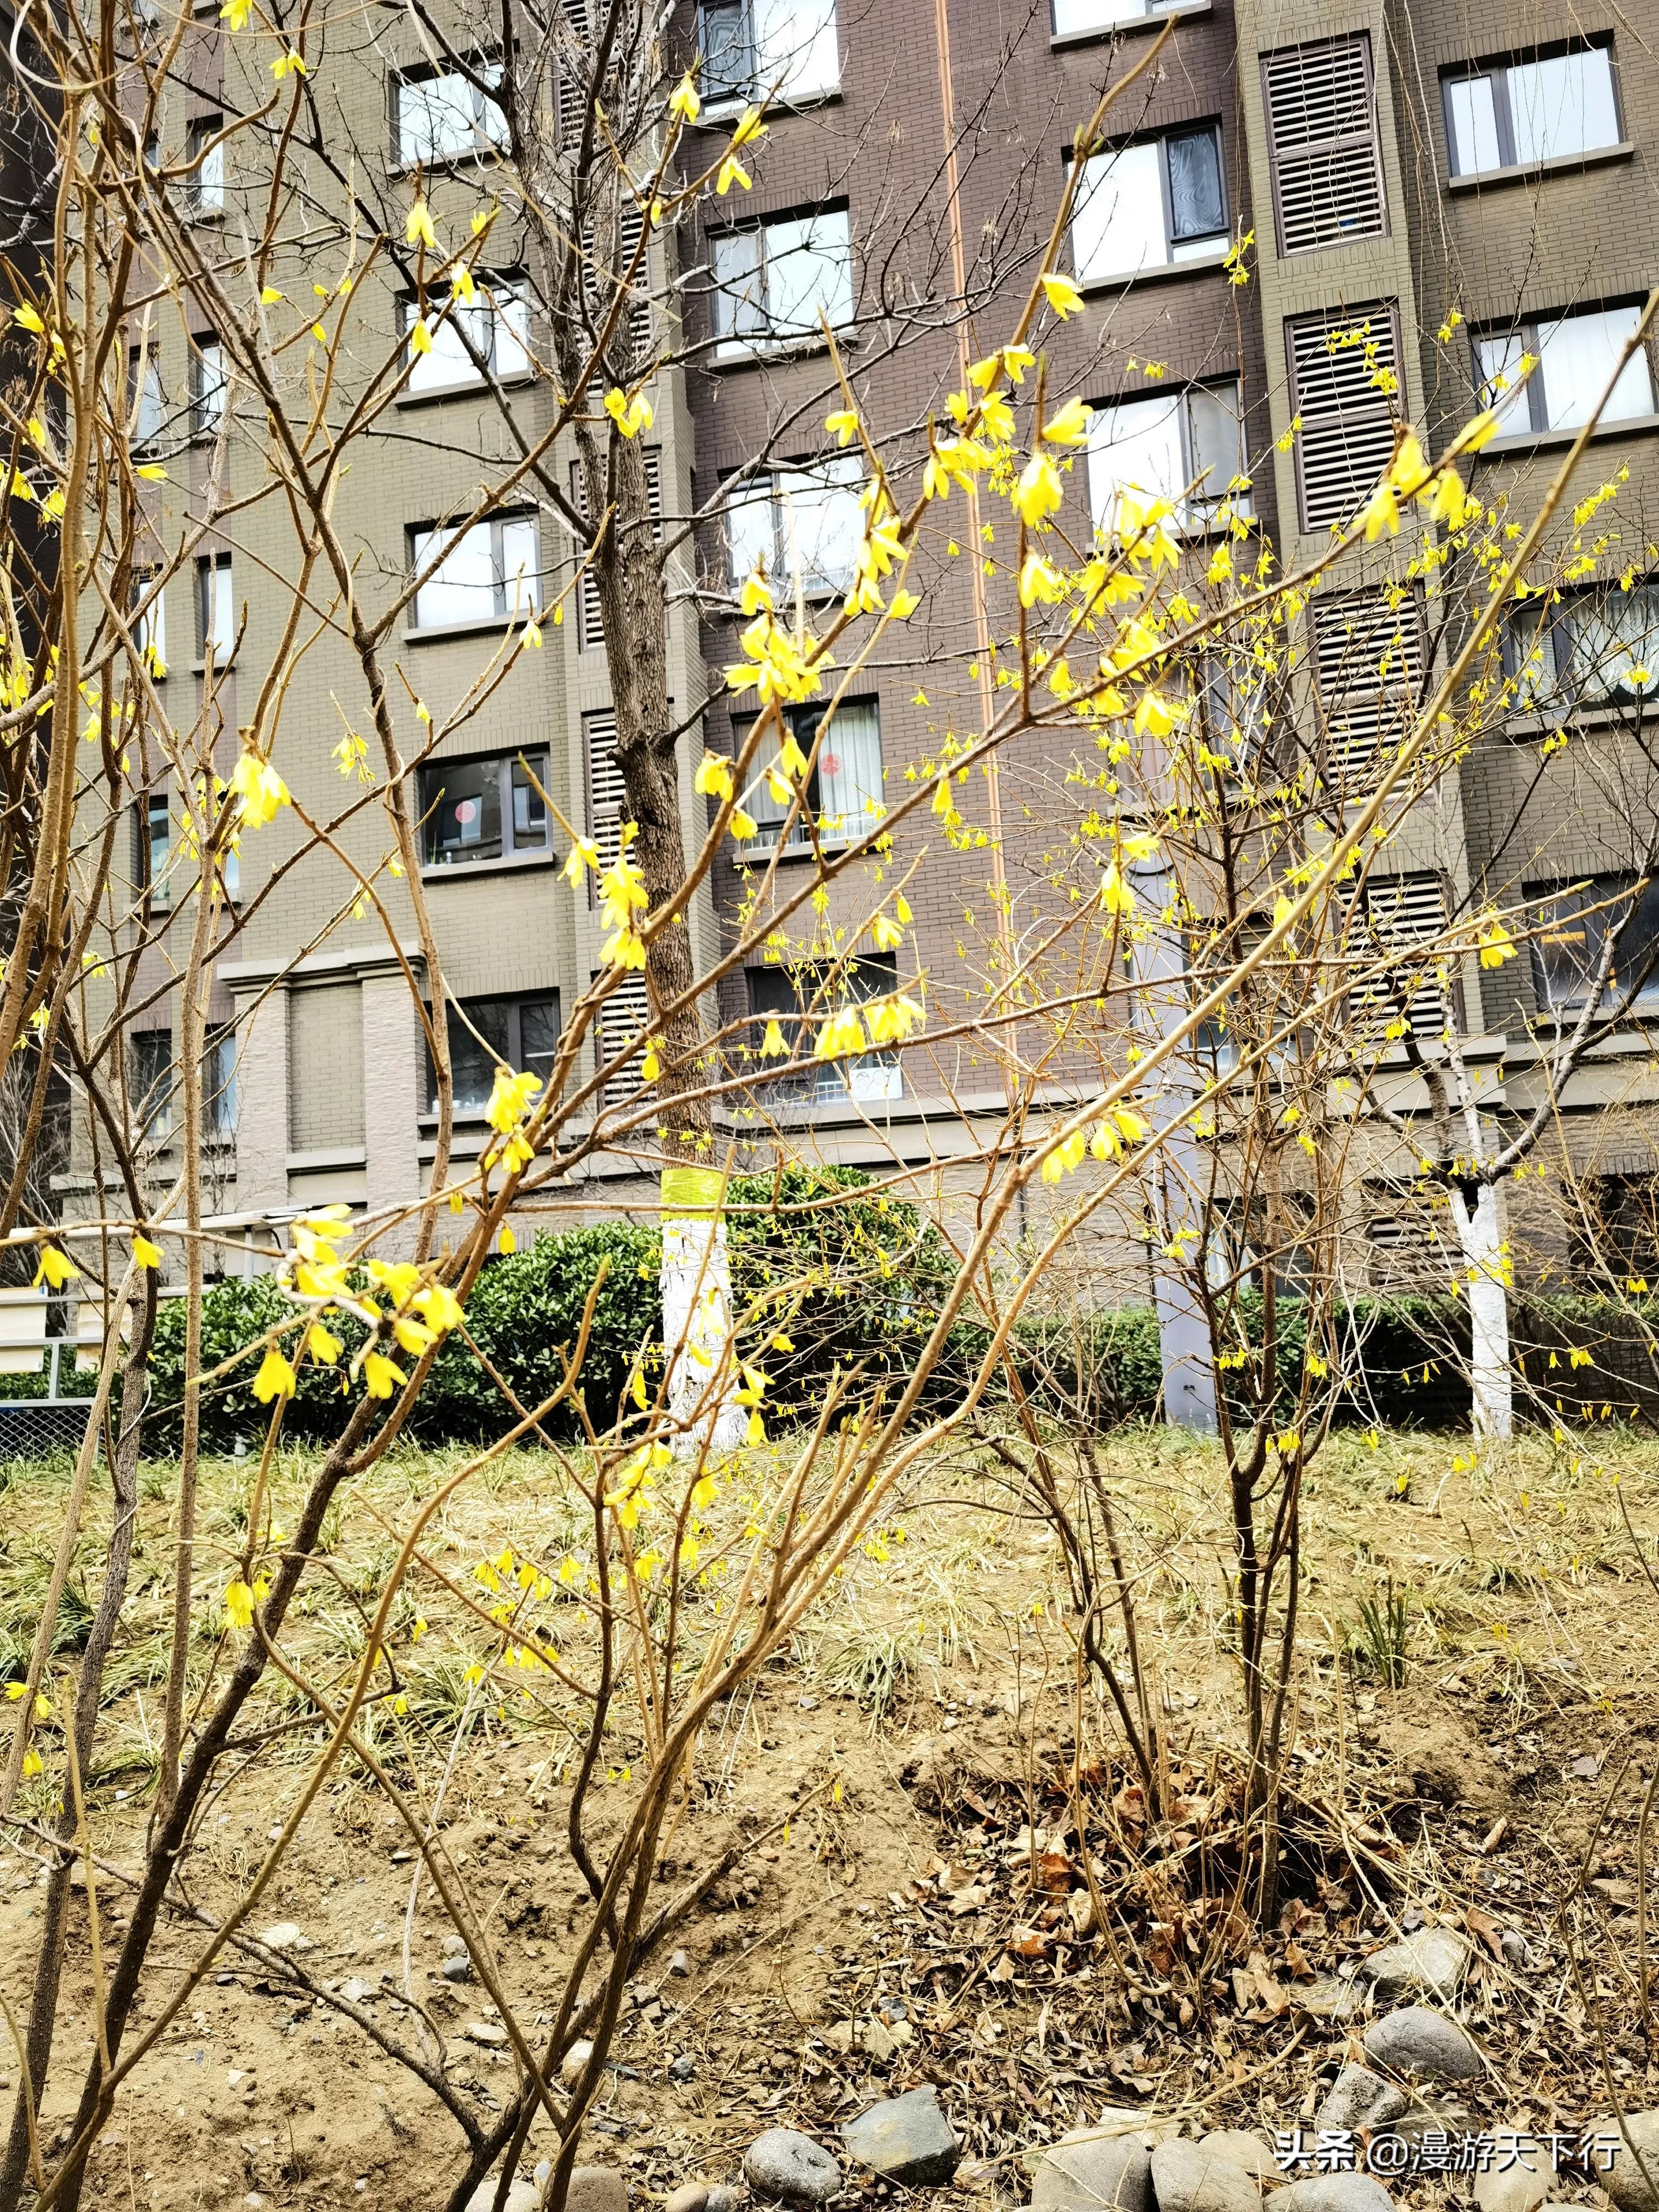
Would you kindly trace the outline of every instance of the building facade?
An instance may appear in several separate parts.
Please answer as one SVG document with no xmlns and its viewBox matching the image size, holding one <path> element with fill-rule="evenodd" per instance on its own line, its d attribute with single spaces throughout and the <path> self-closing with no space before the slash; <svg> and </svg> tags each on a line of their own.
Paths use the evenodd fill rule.
<svg viewBox="0 0 1659 2212">
<path fill-rule="evenodd" d="M 1000 341 L 1043 247 L 1079 125 L 1167 28 L 1168 42 L 1111 107 L 1060 254 L 1086 306 L 1045 341 L 1050 401 L 1079 395 L 1097 410 L 1083 471 L 1097 517 L 1122 480 L 1225 486 L 1287 574 L 1319 559 L 1389 464 L 1400 418 L 1443 437 L 1495 396 L 1502 420 L 1474 469 L 1474 490 L 1528 515 L 1659 276 L 1650 209 L 1659 156 L 1659 74 L 1618 7 L 1533 9 L 1522 27 L 1492 0 L 949 1 L 906 12 L 859 0 L 714 0 L 678 23 L 684 57 L 702 56 L 702 155 L 711 161 L 749 100 L 771 94 L 752 187 L 654 244 L 644 317 L 677 358 L 653 381 L 649 462 L 672 556 L 672 690 L 686 706 L 681 792 L 692 842 L 708 819 L 690 773 L 702 750 L 736 750 L 744 713 L 720 681 L 735 653 L 735 586 L 758 557 L 826 605 L 845 590 L 861 517 L 823 419 L 843 375 L 902 487 L 969 360 Z M 1501 972 L 1465 962 L 1407 1010 L 1425 1037 L 1455 1012 L 1491 1116 L 1534 1103 L 1546 1044 L 1583 1006 L 1601 915 L 1638 896 L 1620 959 L 1642 981 L 1659 939 L 1659 896 L 1637 895 L 1656 817 L 1644 745 L 1645 641 L 1659 657 L 1659 356 L 1650 340 L 1620 378 L 1587 466 L 1619 486 L 1620 593 L 1565 595 L 1509 625 L 1504 652 L 1526 674 L 1511 713 L 1413 811 L 1366 892 L 1377 939 L 1409 949 L 1482 902 L 1557 919 Z M 432 1155 L 435 1101 L 409 980 L 420 959 L 407 902 L 370 805 L 342 835 L 392 921 L 383 928 L 283 819 L 248 843 L 235 892 L 242 922 L 213 977 L 215 1161 L 224 1261 L 266 1250 L 295 1211 L 342 1200 L 385 1218 L 416 1200 Z M 494 1057 L 545 1067 L 562 1017 L 599 967 L 600 916 L 560 878 L 568 843 L 516 763 L 528 760 L 560 816 L 612 851 L 623 811 L 594 604 L 580 587 L 536 653 L 516 652 L 416 780 L 424 890 L 465 1024 L 452 1024 L 462 1154 L 478 1149 Z M 761 1115 L 734 1103 L 718 1127 L 739 1158 L 893 1159 L 970 1188 L 1006 1103 L 1007 1062 L 966 1030 L 1044 913 L 1066 749 L 1024 738 L 959 797 L 965 833 L 947 847 L 919 816 L 898 830 L 884 867 L 914 886 L 915 947 L 941 1045 L 773 1084 Z M 896 626 L 840 713 L 814 798 L 851 833 L 867 826 L 913 773 L 979 733 L 988 703 L 988 645 L 1018 618 L 1004 578 L 987 574 L 964 514 L 912 637 Z M 1348 558 L 1304 615 L 1297 715 L 1341 807 L 1455 649 L 1458 620 L 1410 518 L 1400 536 Z M 338 494 L 337 526 L 368 576 L 403 574 L 511 442 L 497 407 L 459 348 L 423 355 Z M 422 163 L 439 222 L 458 227 L 489 190 L 493 132 L 483 109 L 467 119 L 401 18 L 328 58 L 341 131 L 332 173 L 373 161 L 392 185 Z M 423 590 L 392 652 L 411 711 L 451 715 L 477 683 L 482 653 L 571 580 L 568 553 L 533 488 Z M 257 501 L 202 546 L 158 620 L 170 701 L 217 719 L 233 755 L 239 690 L 263 665 L 289 602 L 258 587 L 293 559 L 286 516 Z M 177 527 L 209 469 L 258 471 L 262 437 L 206 337 L 161 319 L 138 341 L 147 438 L 178 459 L 157 528 Z M 1634 1221 L 1659 1164 L 1644 993 L 1563 1101 L 1550 1142 Z M 356 757 L 329 676 L 346 647 L 324 636 L 283 717 L 282 766 L 296 794 L 319 807 Z M 198 145 L 258 93 L 211 13 L 192 31 L 173 132 Z M 528 365 L 541 303 L 506 274 L 483 331 L 529 434 L 550 404 Z M 776 832 L 762 820 L 750 851 L 721 857 L 693 920 L 704 966 L 727 944 Z M 732 1041 L 799 1009 L 800 982 L 761 958 L 725 978 L 718 1012 Z M 165 781 L 137 793 L 132 890 L 162 911 L 178 844 Z M 1366 1157 L 1376 1276 L 1401 1263 L 1410 1156 L 1385 1140 Z M 547 1219 L 651 1196 L 639 1153 L 623 1146 L 562 1191 Z M 349 241 L 327 227 L 275 289 L 334 290 L 350 272 Z M 233 163 L 201 170 L 201 222 L 230 223 L 245 189 Z M 368 315 L 395 351 L 410 304 L 378 265 Z M 817 926 L 833 954 L 869 884 L 834 884 Z M 1540 1195 L 1529 1234 L 1565 1267 L 1572 1225 Z M 170 1066 L 169 1000 L 157 988 L 147 1082 Z M 780 855 L 768 896 L 787 906 L 805 848 Z M 1577 486 L 1552 525 L 1551 551 L 1571 558 Z M 1215 501 L 1200 490 L 1182 521 L 1200 544 Z M 888 987 L 882 955 L 867 951 L 854 990 Z M 156 1115 L 157 1180 L 177 1135 Z M 523 263 L 505 210 L 501 268 Z M 642 1018 L 643 994 L 616 1002 L 615 1023 Z M 68 1178 L 70 1209 L 89 1203 L 85 1170 Z M 1402 1051 L 1399 1101 L 1420 1106 Z"/>
</svg>

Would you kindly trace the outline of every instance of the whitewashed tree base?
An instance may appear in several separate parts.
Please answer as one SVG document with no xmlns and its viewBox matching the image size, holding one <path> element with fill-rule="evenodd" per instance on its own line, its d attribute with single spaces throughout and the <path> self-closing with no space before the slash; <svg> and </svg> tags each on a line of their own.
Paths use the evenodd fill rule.
<svg viewBox="0 0 1659 2212">
<path fill-rule="evenodd" d="M 725 1221 L 717 1212 L 684 1216 L 664 1213 L 661 1224 L 662 1249 L 660 1279 L 665 1354 L 668 1363 L 668 1406 L 677 1425 L 684 1425 L 675 1448 L 684 1457 L 702 1449 L 725 1451 L 742 1446 L 747 1438 L 749 1413 L 734 1400 L 738 1380 L 731 1346 L 733 1331 L 730 1270 Z"/>
<path fill-rule="evenodd" d="M 1508 1256 L 1504 1250 L 1497 1192 L 1492 1185 L 1483 1185 L 1473 1213 L 1458 1189 L 1451 1192 L 1451 1209 L 1459 1236 L 1471 1324 L 1472 1425 L 1477 1438 L 1506 1440 L 1512 1435 L 1512 1394 L 1507 1304 Z"/>
</svg>

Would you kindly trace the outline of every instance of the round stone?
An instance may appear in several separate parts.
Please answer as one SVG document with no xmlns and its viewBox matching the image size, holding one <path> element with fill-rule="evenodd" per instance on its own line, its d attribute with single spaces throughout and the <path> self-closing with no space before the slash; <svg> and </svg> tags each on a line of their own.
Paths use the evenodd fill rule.
<svg viewBox="0 0 1659 2212">
<path fill-rule="evenodd" d="M 1259 2180 L 1241 2167 L 1191 2142 L 1178 2138 L 1160 2144 L 1151 2154 L 1151 2178 L 1158 2212 L 1259 2212 L 1261 2193 Z"/>
<path fill-rule="evenodd" d="M 775 2128 L 764 2131 L 746 2150 L 742 2165 L 744 2177 L 754 2194 L 767 2200 L 806 2204 L 822 2204 L 840 2192 L 842 2184 L 841 2167 L 834 2156 L 816 2142 L 794 2129 Z"/>
<path fill-rule="evenodd" d="M 1414 2075 L 1426 2080 L 1455 2081 L 1474 2079 L 1484 2071 L 1480 2051 L 1463 2028 L 1443 2014 L 1421 2006 L 1410 2006 L 1390 2013 L 1371 2025 L 1362 2045 L 1367 2057 L 1397 2072 Z"/>
</svg>

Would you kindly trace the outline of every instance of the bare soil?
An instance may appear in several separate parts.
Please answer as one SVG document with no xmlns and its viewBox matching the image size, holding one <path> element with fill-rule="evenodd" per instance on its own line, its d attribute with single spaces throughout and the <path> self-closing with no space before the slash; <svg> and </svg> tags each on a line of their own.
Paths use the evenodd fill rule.
<svg viewBox="0 0 1659 2212">
<path fill-rule="evenodd" d="M 1638 1818 L 1656 1762 L 1656 1594 L 1641 1559 L 1659 1520 L 1659 1450 L 1638 1435 L 1604 1426 L 1477 1457 L 1465 1439 L 1337 1437 L 1312 1472 L 1281 1899 L 1265 1920 L 1222 1879 L 1237 1785 L 1236 1686 L 1215 1452 L 1161 1431 L 1112 1439 L 1105 1460 L 1133 1531 L 1139 1607 L 1166 1741 L 1169 1819 L 1150 1823 L 1097 1686 L 1080 1681 L 1054 1545 L 1028 1505 L 970 1455 L 930 1469 L 794 1648 L 707 1730 L 659 1875 L 670 1895 L 743 1838 L 754 1846 L 708 1901 L 665 1938 L 637 1984 L 583 2155 L 623 2170 L 636 2208 L 691 2178 L 727 2181 L 760 2128 L 790 2124 L 824 2138 L 875 2098 L 932 2081 L 969 2149 L 957 2191 L 1023 2203 L 1030 2149 L 1124 2103 L 1205 2127 L 1285 2128 L 1310 2115 L 1350 2035 L 1302 2003 L 1315 1982 L 1422 1919 L 1464 1930 L 1476 1958 L 1459 2010 L 1489 2062 L 1463 2102 L 1480 2124 L 1573 2127 L 1620 2103 L 1656 2105 L 1638 1890 Z M 134 2074 L 94 2160 L 88 2203 L 122 2207 L 441 2205 L 462 2165 L 459 2130 L 429 2091 L 327 2000 L 353 1981 L 362 2008 L 415 2041 L 421 2032 L 401 1995 L 409 1901 L 409 1989 L 453 2077 L 487 2100 L 515 2078 L 484 1990 L 442 1978 L 446 1922 L 398 1821 L 358 1775 L 319 1799 L 252 1924 L 297 1923 L 312 1994 L 261 1957 L 230 1954 Z M 437 1592 L 408 1667 L 408 1725 L 430 1749 L 432 1784 L 458 1742 L 441 1820 L 516 2008 L 545 2024 L 583 1898 L 564 1844 L 566 1735 L 541 1706 L 464 1686 L 477 1627 Z M 99 1911 L 118 1925 L 153 1789 L 169 1473 L 146 1480 L 141 1544 L 93 1790 Z M 206 1940 L 203 1923 L 233 1899 L 300 1789 L 317 1729 L 293 1699 L 261 1712 L 277 1736 L 227 1762 L 155 1956 L 147 2016 Z M 304 1631 L 320 1676 L 337 1678 L 391 1553 L 390 1526 L 443 1470 L 413 1453 L 366 1482 L 329 1530 L 331 1571 Z M 547 1463 L 524 1456 L 450 1510 L 441 1539 L 458 1576 L 500 1548 L 554 1561 L 571 1539 L 568 1499 Z M 62 1470 L 17 1474 L 0 1501 L 0 1663 L 26 1639 L 61 1511 Z M 28 2001 L 44 1871 L 38 1832 L 0 1838 L 0 1989 L 20 2018 Z M 43 2135 L 49 2145 L 68 2119 L 92 2045 L 90 1920 L 80 1892 Z M 230 1554 L 248 1470 L 214 1468 L 200 1666 L 214 1655 L 212 1537 Z M 1381 1616 L 1404 1600 L 1403 1683 L 1367 1640 L 1363 1601 Z M 76 1599 L 95 1587 L 103 1529 L 90 1524 Z M 629 1747 L 620 1737 L 607 1790 L 624 1800 Z M 855 2192 L 902 2195 L 854 2172 Z M 1564 2176 L 1556 2199 L 1593 2193 Z"/>
</svg>

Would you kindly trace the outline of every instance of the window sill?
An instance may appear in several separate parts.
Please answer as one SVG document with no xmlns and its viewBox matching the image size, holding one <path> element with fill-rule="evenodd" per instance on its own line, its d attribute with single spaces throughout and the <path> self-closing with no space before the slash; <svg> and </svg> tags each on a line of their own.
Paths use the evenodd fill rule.
<svg viewBox="0 0 1659 2212">
<path fill-rule="evenodd" d="M 1476 461 L 1523 454 L 1537 450 L 1568 447 L 1577 438 L 1583 425 L 1563 428 L 1521 432 L 1491 440 L 1471 458 Z M 1592 439 L 1630 435 L 1647 435 L 1659 430 L 1659 412 L 1600 421 L 1591 433 Z"/>
<path fill-rule="evenodd" d="M 724 340 L 717 343 L 714 353 L 714 365 L 718 368 L 735 368 L 803 357 L 829 351 L 822 332 L 816 331 L 796 337 L 749 340 Z M 844 326 L 835 332 L 838 342 L 844 344 L 851 335 L 850 326 Z"/>
<path fill-rule="evenodd" d="M 531 618 L 539 622 L 544 618 L 540 610 L 526 610 L 524 617 L 497 616 L 467 623 L 406 629 L 402 635 L 402 643 L 415 646 L 506 633 Z"/>
<path fill-rule="evenodd" d="M 1644 718 L 1650 725 L 1659 717 L 1659 694 L 1647 701 L 1632 700 L 1626 703 L 1604 703 L 1567 708 L 1554 715 L 1514 715 L 1506 721 L 1504 733 L 1512 743 L 1529 743 L 1567 731 L 1587 732 L 1611 729 Z"/>
<path fill-rule="evenodd" d="M 1620 141 L 1607 146 L 1589 149 L 1581 152 L 1552 157 L 1538 162 L 1515 165 L 1448 177 L 1445 186 L 1450 193 L 1467 193 L 1489 187 L 1499 187 L 1631 160 L 1636 152 L 1634 142 Z"/>
<path fill-rule="evenodd" d="M 1129 285 L 1154 283 L 1222 268 L 1231 249 L 1231 240 L 1224 240 L 1213 247 L 1184 258 L 1142 267 L 1138 270 L 1079 276 L 1077 280 L 1085 295 L 1105 291 L 1119 291 Z"/>
<path fill-rule="evenodd" d="M 420 875 L 423 884 L 450 882 L 554 866 L 556 855 L 550 850 L 467 862 L 422 864 Z"/>
<path fill-rule="evenodd" d="M 1113 37 L 1158 31 L 1168 21 L 1206 15 L 1212 12 L 1212 0 L 1182 0 L 1182 4 L 1160 9 L 1155 12 L 1051 36 L 1051 48 L 1057 52 L 1094 45 Z"/>
<path fill-rule="evenodd" d="M 404 162 L 394 155 L 387 163 L 387 176 L 393 181 L 412 179 L 418 171 L 425 176 L 452 176 L 470 167 L 497 162 L 505 157 L 507 148 L 487 145 L 441 158 L 423 159 Z"/>
<path fill-rule="evenodd" d="M 815 848 L 810 840 L 793 839 L 781 848 L 776 843 L 755 841 L 738 848 L 737 864 L 744 866 L 769 866 L 775 858 L 781 866 L 799 861 L 811 861 L 815 857 Z M 879 828 L 879 823 L 872 823 L 868 830 L 852 834 L 843 832 L 819 837 L 817 851 L 827 854 L 841 852 Z"/>
<path fill-rule="evenodd" d="M 235 665 L 234 654 L 223 663 L 215 662 L 216 677 L 222 678 L 234 672 Z M 204 659 L 194 660 L 191 665 L 191 673 L 198 678 L 206 678 L 208 665 Z"/>
<path fill-rule="evenodd" d="M 366 1166 L 368 1155 L 366 1146 L 322 1148 L 315 1150 L 288 1152 L 285 1157 L 285 1168 L 288 1172 L 305 1172 L 337 1168 Z"/>
<path fill-rule="evenodd" d="M 718 128 L 740 118 L 750 106 L 759 105 L 767 95 L 758 88 L 751 94 L 730 95 L 706 101 L 700 114 L 698 127 L 706 130 Z M 768 123 L 775 117 L 811 112 L 828 106 L 842 104 L 843 94 L 840 83 L 802 96 L 798 99 L 780 97 L 768 100 L 765 111 Z"/>
<path fill-rule="evenodd" d="M 394 403 L 398 409 L 415 408 L 447 401 L 473 394 L 489 398 L 491 387 L 483 380 L 476 378 L 448 385 L 400 393 Z M 497 378 L 497 382 L 502 389 L 509 390 L 533 384 L 536 379 L 532 371 L 523 371 L 508 377 Z"/>
</svg>

